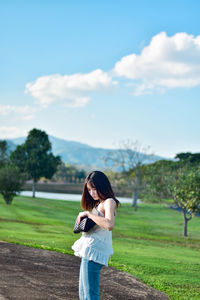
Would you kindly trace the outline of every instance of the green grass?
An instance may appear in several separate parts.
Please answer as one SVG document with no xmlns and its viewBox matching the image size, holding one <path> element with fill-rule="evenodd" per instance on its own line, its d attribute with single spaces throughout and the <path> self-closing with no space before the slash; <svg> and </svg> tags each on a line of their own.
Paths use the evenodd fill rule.
<svg viewBox="0 0 200 300">
<path fill-rule="evenodd" d="M 119 269 L 130 273 L 137 277 L 147 284 L 166 293 L 171 299 L 182 300 L 200 299 L 200 218 L 197 217 L 189 222 L 188 231 L 189 237 L 185 239 L 182 235 L 183 220 L 181 213 L 170 209 L 163 205 L 157 204 L 141 204 L 138 211 L 134 212 L 130 205 L 124 203 L 118 210 L 115 227 L 113 233 L 113 240 L 114 254 L 111 258 L 109 264 Z M 76 216 L 80 209 L 80 204 L 75 202 L 50 200 L 37 198 L 35 199 L 20 196 L 15 198 L 12 205 L 9 206 L 5 204 L 2 198 L 0 198 L 0 240 L 67 253 L 72 254 L 71 246 L 75 240 L 80 237 L 72 232 L 74 223 Z"/>
</svg>

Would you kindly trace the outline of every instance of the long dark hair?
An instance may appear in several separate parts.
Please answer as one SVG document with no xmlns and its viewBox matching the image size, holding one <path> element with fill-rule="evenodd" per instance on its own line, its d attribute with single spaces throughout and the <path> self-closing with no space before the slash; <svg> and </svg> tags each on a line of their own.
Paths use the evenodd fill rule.
<svg viewBox="0 0 200 300">
<path fill-rule="evenodd" d="M 86 178 L 84 184 L 81 202 L 81 208 L 84 210 L 92 210 L 95 205 L 96 205 L 97 201 L 94 200 L 89 193 L 87 188 L 87 184 L 91 184 L 91 187 L 95 188 L 100 199 L 100 201 L 103 201 L 107 199 L 107 198 L 111 198 L 115 200 L 117 208 L 119 204 L 119 200 L 117 200 L 115 196 L 109 180 L 108 178 L 103 172 L 99 171 L 92 171 Z"/>
</svg>

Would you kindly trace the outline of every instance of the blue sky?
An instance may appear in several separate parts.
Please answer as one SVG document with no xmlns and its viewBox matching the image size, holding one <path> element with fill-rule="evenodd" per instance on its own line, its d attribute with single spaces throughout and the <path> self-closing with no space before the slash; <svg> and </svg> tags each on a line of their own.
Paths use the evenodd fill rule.
<svg viewBox="0 0 200 300">
<path fill-rule="evenodd" d="M 34 127 L 44 130 L 49 134 L 68 140 L 79 141 L 93 146 L 107 148 L 116 148 L 122 140 L 138 141 L 145 147 L 149 145 L 155 154 L 173 158 L 176 153 L 188 151 L 200 153 L 200 122 L 199 118 L 200 106 L 200 23 L 199 19 L 200 3 L 196 1 L 159 1 L 123 1 L 119 0 L 101 1 L 60 1 L 13 1 L 0 2 L 0 35 L 1 39 L 0 56 L 0 139 L 23 136 Z"/>
</svg>

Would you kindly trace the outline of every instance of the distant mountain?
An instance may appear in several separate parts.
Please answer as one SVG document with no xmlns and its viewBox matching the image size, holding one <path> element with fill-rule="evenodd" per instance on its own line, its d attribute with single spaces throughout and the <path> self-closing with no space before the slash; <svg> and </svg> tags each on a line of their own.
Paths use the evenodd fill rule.
<svg viewBox="0 0 200 300">
<path fill-rule="evenodd" d="M 118 150 L 111 149 L 97 148 L 90 146 L 86 144 L 73 141 L 69 141 L 58 138 L 49 135 L 49 139 L 52 145 L 52 150 L 55 155 L 60 155 L 63 161 L 72 164 L 76 165 L 87 170 L 98 169 L 105 169 L 105 166 L 103 158 L 107 156 L 108 153 L 112 152 L 116 152 Z M 12 151 L 18 145 L 24 143 L 25 137 L 16 138 L 7 140 L 9 144 L 12 148 Z M 159 156 L 155 156 L 153 160 L 154 161 L 160 160 L 165 158 Z M 141 155 L 145 155 L 142 152 Z M 150 159 L 149 162 L 153 162 Z"/>
</svg>

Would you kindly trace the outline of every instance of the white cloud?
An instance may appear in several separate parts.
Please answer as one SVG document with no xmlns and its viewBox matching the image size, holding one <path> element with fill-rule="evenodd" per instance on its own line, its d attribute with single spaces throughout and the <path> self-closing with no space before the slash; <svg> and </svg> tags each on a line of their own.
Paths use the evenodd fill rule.
<svg viewBox="0 0 200 300">
<path fill-rule="evenodd" d="M 37 110 L 38 112 L 38 109 L 28 106 L 30 105 L 20 106 L 4 105 L 0 105 L 0 115 L 2 116 L 6 116 L 10 114 L 14 114 L 15 117 L 20 117 L 21 120 L 30 120 L 34 118 L 34 115 Z"/>
<path fill-rule="evenodd" d="M 78 107 L 85 106 L 90 100 L 90 94 L 93 92 L 100 91 L 111 88 L 117 84 L 117 82 L 112 80 L 112 78 L 105 72 L 99 69 L 86 74 L 61 75 L 57 74 L 50 75 L 37 78 L 35 82 L 31 82 L 26 85 L 25 93 L 30 93 L 33 97 L 37 99 L 42 106 L 47 106 L 54 102 L 61 101 L 65 105 L 71 107 Z"/>
<path fill-rule="evenodd" d="M 153 89 L 157 89 L 162 91 L 168 88 L 187 87 L 194 87 L 200 85 L 200 36 L 195 37 L 186 33 L 178 33 L 170 37 L 167 36 L 165 32 L 161 32 L 153 37 L 149 45 L 144 47 L 140 55 L 132 54 L 124 57 L 116 63 L 113 69 L 115 76 L 121 76 L 133 80 L 135 87 L 135 95 L 152 92 Z"/>
<path fill-rule="evenodd" d="M 16 127 L 12 127 L 0 126 L 0 139 L 15 138 L 15 137 L 24 136 L 27 134 L 27 131 L 20 129 Z"/>
</svg>

